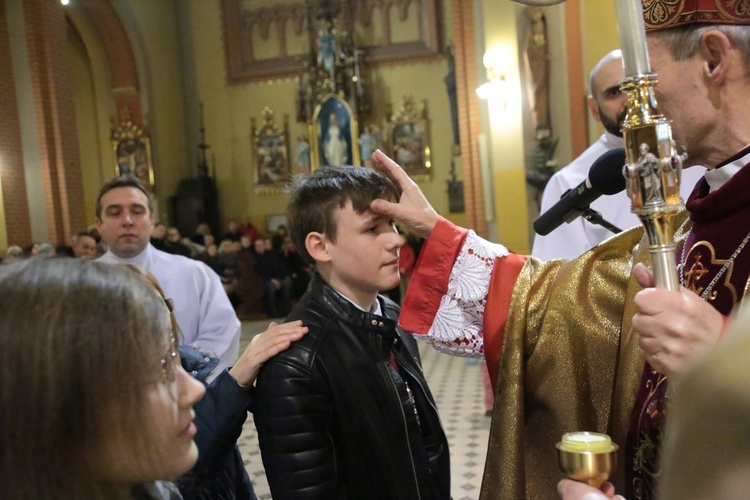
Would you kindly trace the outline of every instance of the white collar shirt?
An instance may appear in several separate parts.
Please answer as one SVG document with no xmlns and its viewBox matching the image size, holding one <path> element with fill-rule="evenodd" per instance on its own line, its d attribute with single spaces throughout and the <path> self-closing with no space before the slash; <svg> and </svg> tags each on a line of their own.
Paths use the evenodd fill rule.
<svg viewBox="0 0 750 500">
<path fill-rule="evenodd" d="M 175 307 L 175 316 L 183 335 L 183 343 L 217 356 L 221 361 L 212 373 L 208 380 L 215 378 L 223 369 L 232 365 L 238 357 L 241 325 L 217 274 L 202 262 L 156 250 L 150 243 L 140 255 L 127 259 L 120 258 L 109 251 L 97 260 L 108 264 L 129 263 L 137 265 L 153 274 L 168 297 L 173 299 Z"/>
</svg>

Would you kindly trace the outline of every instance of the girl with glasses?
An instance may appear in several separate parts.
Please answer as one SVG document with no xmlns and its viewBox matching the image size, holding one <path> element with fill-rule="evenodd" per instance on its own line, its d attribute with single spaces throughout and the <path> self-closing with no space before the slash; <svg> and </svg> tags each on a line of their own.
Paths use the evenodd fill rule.
<svg viewBox="0 0 750 500">
<path fill-rule="evenodd" d="M 179 498 L 179 492 L 167 480 L 191 470 L 198 457 L 193 406 L 204 395 L 205 387 L 180 368 L 168 307 L 147 283 L 126 268 L 68 259 L 30 260 L 3 267 L 0 271 L 0 427 L 0 498 Z"/>
</svg>

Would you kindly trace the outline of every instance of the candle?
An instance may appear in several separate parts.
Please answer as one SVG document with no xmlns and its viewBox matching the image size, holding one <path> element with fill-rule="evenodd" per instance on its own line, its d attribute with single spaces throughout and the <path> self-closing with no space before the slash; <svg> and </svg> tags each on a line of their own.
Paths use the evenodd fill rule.
<svg viewBox="0 0 750 500">
<path fill-rule="evenodd" d="M 586 452 L 593 453 L 607 453 L 613 451 L 613 445 L 611 439 L 608 435 L 594 432 L 571 432 L 563 435 L 561 443 L 558 446 L 560 450 L 575 453 L 582 453 Z"/>
<path fill-rule="evenodd" d="M 617 20 L 625 71 L 625 78 L 629 77 L 651 73 L 647 49 L 641 0 L 616 0 L 616 6 Z"/>
</svg>

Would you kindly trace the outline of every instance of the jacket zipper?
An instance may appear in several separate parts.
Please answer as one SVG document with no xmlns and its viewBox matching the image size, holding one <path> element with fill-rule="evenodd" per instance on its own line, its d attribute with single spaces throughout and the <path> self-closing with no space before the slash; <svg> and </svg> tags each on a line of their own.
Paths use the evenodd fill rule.
<svg viewBox="0 0 750 500">
<path fill-rule="evenodd" d="M 413 453 L 409 437 L 407 422 L 400 396 L 396 386 L 390 373 L 388 370 L 393 369 L 390 365 L 390 359 L 386 359 L 381 365 L 386 371 L 387 378 L 396 396 L 401 414 L 406 443 L 409 450 L 409 456 L 414 482 L 418 497 L 417 498 L 422 498 L 419 486 L 419 483 L 416 472 L 416 467 L 413 458 Z M 383 349 L 383 341 L 382 337 L 378 336 L 378 342 L 381 353 Z M 391 352 L 389 348 L 388 352 Z"/>
<path fill-rule="evenodd" d="M 399 359 L 403 362 L 402 365 L 403 369 L 408 373 L 421 389 L 423 394 L 428 394 L 424 387 L 421 383 L 419 379 L 404 360 L 405 359 Z M 445 434 L 436 404 L 432 403 L 431 398 L 424 397 L 426 401 L 435 412 L 438 417 L 438 422 L 443 433 Z M 395 353 L 393 354 L 398 358 L 403 358 Z M 413 404 L 416 412 L 416 405 L 414 400 Z"/>
</svg>

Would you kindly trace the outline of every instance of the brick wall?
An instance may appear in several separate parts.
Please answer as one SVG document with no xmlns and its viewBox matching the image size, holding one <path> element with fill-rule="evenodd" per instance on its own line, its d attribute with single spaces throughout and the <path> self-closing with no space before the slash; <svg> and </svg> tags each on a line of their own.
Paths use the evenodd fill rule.
<svg viewBox="0 0 750 500">
<path fill-rule="evenodd" d="M 31 229 L 24 170 L 21 136 L 16 93 L 12 65 L 9 35 L 5 6 L 5 2 L 0 2 L 0 109 L 2 113 L 0 120 L 0 184 L 2 192 L 8 244 L 25 246 L 31 243 Z"/>
<path fill-rule="evenodd" d="M 477 71 L 473 0 L 455 0 L 451 1 L 456 67 L 457 92 L 461 157 L 463 169 L 465 205 L 466 211 L 466 225 L 474 229 L 480 236 L 487 237 L 488 231 L 484 207 L 484 196 L 477 138 L 481 132 L 481 123 L 478 99 L 475 90 L 477 86 Z"/>
<path fill-rule="evenodd" d="M 50 244 L 64 244 L 72 234 L 85 227 L 85 213 L 73 94 L 68 74 L 67 53 L 67 25 L 63 6 L 58 2 L 46 0 L 24 0 L 23 7 L 27 36 L 28 60 L 33 84 L 33 88 L 45 200 L 45 204 Z"/>
</svg>

